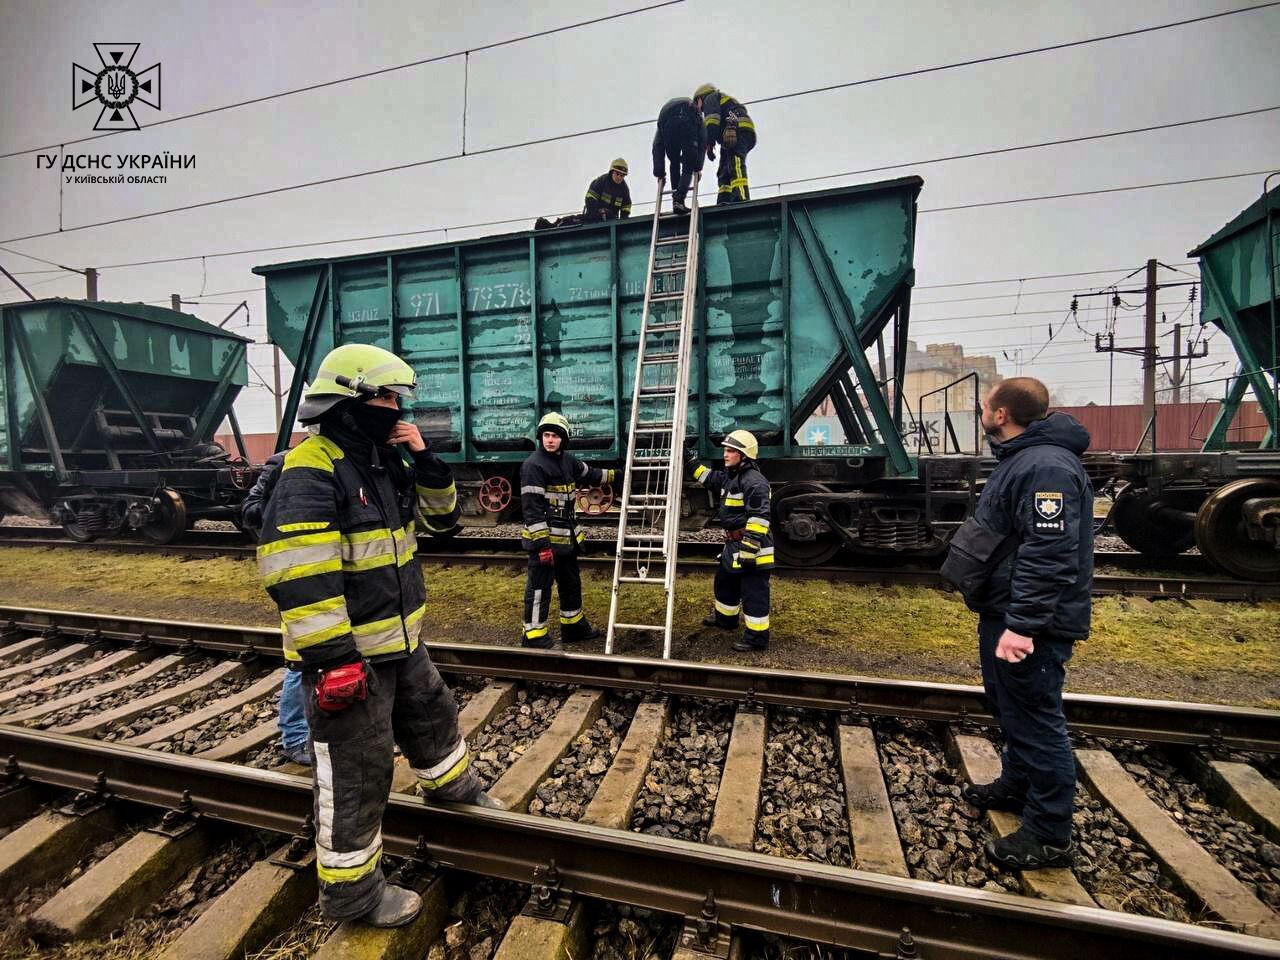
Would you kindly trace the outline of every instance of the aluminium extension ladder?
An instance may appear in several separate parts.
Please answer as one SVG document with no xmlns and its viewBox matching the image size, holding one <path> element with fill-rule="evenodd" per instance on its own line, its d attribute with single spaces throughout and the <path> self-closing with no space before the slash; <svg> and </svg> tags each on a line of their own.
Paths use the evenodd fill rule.
<svg viewBox="0 0 1280 960">
<path fill-rule="evenodd" d="M 630 416 L 608 628 L 604 652 L 611 655 L 617 630 L 630 630 L 661 634 L 664 659 L 670 658 L 681 494 L 682 490 L 694 304 L 698 263 L 698 191 L 700 174 L 693 175 L 689 215 L 662 214 L 665 181 L 659 181 L 652 231 Z M 631 608 L 653 609 L 653 600 L 661 600 L 666 612 L 661 623 L 620 622 L 619 603 L 625 599 Z"/>
</svg>

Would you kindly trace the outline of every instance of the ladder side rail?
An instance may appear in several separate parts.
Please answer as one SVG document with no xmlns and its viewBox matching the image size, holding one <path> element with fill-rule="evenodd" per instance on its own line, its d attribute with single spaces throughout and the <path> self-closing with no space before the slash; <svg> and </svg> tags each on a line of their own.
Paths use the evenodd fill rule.
<svg viewBox="0 0 1280 960">
<path fill-rule="evenodd" d="M 645 284 L 645 294 L 637 350 L 635 377 L 629 421 L 627 453 L 624 459 L 624 479 L 617 540 L 615 550 L 615 566 L 611 594 L 610 611 L 605 646 L 606 656 L 612 653 L 623 560 L 622 546 L 624 542 L 628 516 L 628 500 L 631 493 L 638 418 L 643 377 L 643 361 L 650 306 L 654 265 L 665 182 L 665 178 L 659 178 L 651 231 L 650 251 Z"/>
</svg>

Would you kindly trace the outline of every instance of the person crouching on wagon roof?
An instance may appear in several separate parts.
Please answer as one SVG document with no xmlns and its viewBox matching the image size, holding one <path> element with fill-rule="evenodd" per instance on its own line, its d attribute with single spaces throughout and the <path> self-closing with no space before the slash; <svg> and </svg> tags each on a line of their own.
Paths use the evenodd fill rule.
<svg viewBox="0 0 1280 960">
<path fill-rule="evenodd" d="M 585 194 L 583 212 L 566 216 L 553 221 L 540 216 L 535 223 L 536 230 L 564 227 L 627 218 L 631 215 L 631 197 L 625 179 L 629 171 L 626 159 L 618 158 L 612 162 L 610 169 L 590 183 Z"/>
<path fill-rule="evenodd" d="M 285 657 L 291 669 L 302 670 L 314 760 L 314 815 L 321 909 L 327 920 L 360 920 L 381 928 L 407 924 L 422 908 L 415 892 L 386 884 L 381 865 L 381 822 L 392 782 L 394 746 L 399 744 L 427 797 L 492 806 L 470 764 L 470 755 L 458 727 L 456 702 L 419 640 L 427 595 L 416 553 L 415 527 L 442 533 L 456 526 L 459 511 L 450 467 L 429 450 L 416 425 L 401 421 L 400 400 L 417 386 L 413 368 L 395 355 L 375 346 L 349 343 L 326 355 L 298 413 L 311 435 L 286 454 L 263 518 L 257 561 L 264 585 L 280 609 Z"/>
<path fill-rule="evenodd" d="M 769 642 L 770 576 L 774 562 L 774 548 L 770 530 L 770 485 L 757 466 L 758 444 L 754 436 L 746 430 L 734 430 L 723 439 L 725 470 L 712 470 L 691 457 L 689 464 L 694 479 L 720 497 L 719 517 L 726 541 L 714 579 L 714 610 L 703 622 L 705 626 L 731 630 L 736 629 L 740 612 L 745 623 L 742 638 L 731 645 L 734 652 L 765 651 Z"/>
<path fill-rule="evenodd" d="M 571 436 L 569 421 L 557 412 L 544 413 L 536 428 L 537 450 L 523 463 L 520 473 L 521 502 L 524 524 L 522 540 L 529 557 L 524 606 L 522 646 L 555 650 L 560 647 L 549 635 L 548 616 L 553 581 L 559 589 L 561 639 L 569 642 L 595 640 L 602 634 L 590 624 L 582 607 L 581 581 L 577 558 L 586 532 L 576 528 L 575 502 L 577 488 L 620 482 L 623 471 L 588 466 L 566 451 Z"/>
</svg>

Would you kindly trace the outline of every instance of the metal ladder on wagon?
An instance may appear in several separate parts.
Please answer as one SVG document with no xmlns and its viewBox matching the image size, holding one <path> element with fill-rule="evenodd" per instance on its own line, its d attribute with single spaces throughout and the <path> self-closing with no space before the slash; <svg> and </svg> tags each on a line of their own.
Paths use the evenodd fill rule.
<svg viewBox="0 0 1280 960">
<path fill-rule="evenodd" d="M 671 656 L 680 506 L 684 468 L 683 448 L 687 418 L 699 241 L 698 174 L 693 175 L 689 215 L 663 214 L 666 181 L 659 181 L 653 221 L 631 408 L 605 653 L 612 654 L 618 631 L 629 630 L 661 635 L 664 660 Z M 624 622 L 619 619 L 621 600 L 630 608 L 653 609 L 653 599 L 660 599 L 663 611 L 661 623 Z"/>
</svg>

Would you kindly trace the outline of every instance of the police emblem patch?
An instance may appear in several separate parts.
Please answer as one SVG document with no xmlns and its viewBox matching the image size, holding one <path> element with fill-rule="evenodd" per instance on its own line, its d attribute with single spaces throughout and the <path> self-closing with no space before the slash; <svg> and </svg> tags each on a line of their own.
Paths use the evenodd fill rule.
<svg viewBox="0 0 1280 960">
<path fill-rule="evenodd" d="M 1045 520 L 1054 520 L 1062 513 L 1062 494 L 1055 492 L 1036 492 L 1034 500 L 1036 513 Z"/>
</svg>

